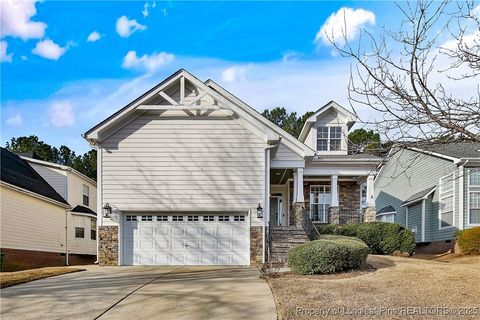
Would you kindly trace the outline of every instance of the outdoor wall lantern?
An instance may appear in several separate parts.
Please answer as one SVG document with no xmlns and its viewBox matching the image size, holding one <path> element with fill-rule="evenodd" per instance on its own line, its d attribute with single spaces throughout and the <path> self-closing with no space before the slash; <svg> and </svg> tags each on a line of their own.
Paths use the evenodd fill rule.
<svg viewBox="0 0 480 320">
<path fill-rule="evenodd" d="M 108 204 L 110 203 L 106 203 L 104 207 L 103 208 L 103 216 L 106 218 L 110 218 L 111 216 L 112 211 L 112 207 Z"/>
<path fill-rule="evenodd" d="M 263 209 L 261 205 L 260 204 L 259 202 L 257 209 L 257 218 L 263 218 Z"/>
</svg>

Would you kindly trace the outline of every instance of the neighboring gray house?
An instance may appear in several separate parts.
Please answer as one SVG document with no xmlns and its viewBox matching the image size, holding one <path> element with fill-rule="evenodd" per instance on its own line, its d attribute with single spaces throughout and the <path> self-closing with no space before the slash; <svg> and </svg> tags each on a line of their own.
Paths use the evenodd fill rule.
<svg viewBox="0 0 480 320">
<path fill-rule="evenodd" d="M 422 147 L 393 147 L 375 180 L 375 200 L 377 212 L 377 220 L 400 223 L 410 230 L 414 232 L 417 243 L 424 244 L 423 249 L 432 252 L 441 252 L 452 248 L 454 235 L 456 231 L 480 225 L 480 142 L 453 142 L 438 144 L 427 144 Z"/>
<path fill-rule="evenodd" d="M 265 118 L 255 110 L 211 80 L 203 82 L 184 70 L 180 70 L 85 133 L 84 137 L 97 149 L 98 179 L 97 210 L 105 208 L 103 216 L 98 216 L 99 263 L 111 265 L 187 264 L 193 265 L 226 264 L 240 265 L 259 264 L 269 259 L 279 261 L 285 258 L 287 247 L 305 239 L 313 223 L 337 223 L 361 220 L 365 211 L 374 216 L 373 180 L 380 159 L 372 156 L 348 154 L 348 130 L 355 124 L 356 116 L 333 101 L 323 106 L 308 119 L 298 140 Z M 287 241 L 272 246 L 275 241 Z"/>
</svg>

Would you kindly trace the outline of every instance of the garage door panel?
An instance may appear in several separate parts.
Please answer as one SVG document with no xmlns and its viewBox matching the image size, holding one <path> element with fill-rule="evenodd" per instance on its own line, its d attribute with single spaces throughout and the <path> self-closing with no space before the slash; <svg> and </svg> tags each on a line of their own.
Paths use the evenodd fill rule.
<svg viewBox="0 0 480 320">
<path fill-rule="evenodd" d="M 158 216 L 154 215 L 145 216 L 137 215 L 127 215 L 125 220 L 123 234 L 123 263 L 129 265 L 224 265 L 244 265 L 249 263 L 249 225 L 244 216 L 224 215 L 220 216 L 204 215 L 200 214 L 185 216 L 163 214 Z"/>
</svg>

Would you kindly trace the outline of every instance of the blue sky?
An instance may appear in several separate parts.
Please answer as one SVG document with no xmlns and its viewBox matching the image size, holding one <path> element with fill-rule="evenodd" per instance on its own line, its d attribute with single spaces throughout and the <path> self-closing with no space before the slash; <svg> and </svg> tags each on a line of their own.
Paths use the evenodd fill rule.
<svg viewBox="0 0 480 320">
<path fill-rule="evenodd" d="M 396 28 L 400 23 L 394 2 L 330 2 L 180 2 L 147 0 L 132 2 L 54 1 L 10 3 L 2 1 L 2 15 L 1 64 L 1 145 L 15 136 L 35 134 L 48 143 L 58 146 L 65 143 L 79 152 L 86 152 L 90 147 L 79 135 L 178 69 L 183 67 L 204 80 L 211 78 L 260 111 L 266 108 L 284 106 L 290 111 L 304 112 L 319 107 L 331 99 L 348 106 L 347 89 L 350 61 L 338 56 L 322 37 L 321 27 L 338 32 L 338 17 L 344 17 L 340 10 L 347 10 L 350 40 L 355 41 L 361 28 L 365 28 L 374 33 L 381 32 L 381 27 Z M 370 110 L 357 110 L 359 114 L 368 117 Z"/>
</svg>

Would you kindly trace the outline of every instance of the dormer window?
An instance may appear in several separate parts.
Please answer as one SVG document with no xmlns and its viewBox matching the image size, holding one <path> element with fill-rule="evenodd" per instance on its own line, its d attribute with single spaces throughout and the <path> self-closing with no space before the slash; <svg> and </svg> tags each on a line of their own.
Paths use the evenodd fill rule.
<svg viewBox="0 0 480 320">
<path fill-rule="evenodd" d="M 317 127 L 317 151 L 337 151 L 341 150 L 342 140 L 342 127 Z"/>
</svg>

